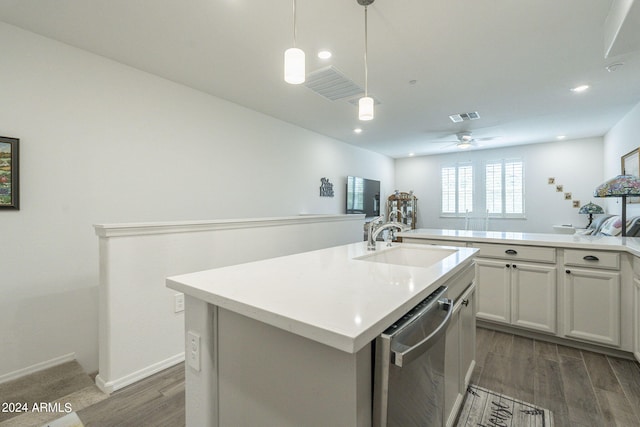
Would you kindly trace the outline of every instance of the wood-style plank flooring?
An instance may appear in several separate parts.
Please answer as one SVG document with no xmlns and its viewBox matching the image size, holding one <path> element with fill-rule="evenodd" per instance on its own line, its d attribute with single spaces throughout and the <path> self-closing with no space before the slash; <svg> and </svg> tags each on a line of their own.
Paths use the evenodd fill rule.
<svg viewBox="0 0 640 427">
<path fill-rule="evenodd" d="M 640 427 L 640 366 L 636 362 L 607 356 L 600 354 L 484 329 L 477 328 L 477 342 L 476 367 L 472 379 L 475 384 L 551 410 L 554 415 L 555 426 L 583 426 L 596 427 L 623 426 Z"/>
<path fill-rule="evenodd" d="M 477 363 L 472 382 L 478 385 L 552 410 L 556 427 L 571 426 L 607 427 L 612 426 L 640 426 L 640 365 L 635 362 L 486 329 L 477 328 Z M 76 412 L 86 427 L 94 426 L 105 427 L 113 426 L 124 427 L 156 426 L 179 427 L 185 425 L 184 365 L 180 364 L 114 393 L 107 398 Z M 36 399 L 44 399 L 43 388 L 24 380 L 20 384 L 29 384 L 28 388 L 37 395 Z M 23 425 L 6 420 L 0 426 Z M 18 392 L 21 398 L 28 398 L 26 389 Z"/>
</svg>

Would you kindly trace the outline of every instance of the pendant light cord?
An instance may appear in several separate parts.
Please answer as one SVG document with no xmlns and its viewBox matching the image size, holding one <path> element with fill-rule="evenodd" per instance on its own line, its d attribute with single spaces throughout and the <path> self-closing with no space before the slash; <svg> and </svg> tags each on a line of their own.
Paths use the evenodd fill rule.
<svg viewBox="0 0 640 427">
<path fill-rule="evenodd" d="M 296 45 L 296 0 L 293 0 L 293 46 L 295 49 Z"/>
<path fill-rule="evenodd" d="M 365 48 L 364 52 L 365 72 L 365 97 L 369 96 L 368 95 L 368 65 L 367 61 L 368 41 L 368 25 L 367 14 L 368 6 L 365 5 L 364 10 L 365 8 L 365 14 L 364 12 L 365 20 Z"/>
</svg>

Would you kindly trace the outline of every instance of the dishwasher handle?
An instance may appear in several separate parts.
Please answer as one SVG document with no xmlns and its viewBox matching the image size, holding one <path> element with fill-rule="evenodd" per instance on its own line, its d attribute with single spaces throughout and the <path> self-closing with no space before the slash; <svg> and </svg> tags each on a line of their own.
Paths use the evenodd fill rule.
<svg viewBox="0 0 640 427">
<path fill-rule="evenodd" d="M 412 346 L 408 346 L 402 343 L 398 340 L 393 340 L 391 346 L 391 361 L 395 366 L 400 367 L 409 363 L 417 358 L 429 349 L 441 336 L 445 332 L 448 325 L 451 320 L 453 313 L 454 305 L 452 300 L 447 298 L 441 298 L 438 302 L 439 307 L 447 312 L 441 323 L 426 337 L 419 342 Z M 416 325 L 420 322 L 415 322 Z"/>
</svg>

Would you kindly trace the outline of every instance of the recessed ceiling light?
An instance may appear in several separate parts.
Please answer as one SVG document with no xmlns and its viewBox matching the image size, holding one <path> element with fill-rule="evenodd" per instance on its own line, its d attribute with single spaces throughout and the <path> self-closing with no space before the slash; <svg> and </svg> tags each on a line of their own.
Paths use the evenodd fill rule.
<svg viewBox="0 0 640 427">
<path fill-rule="evenodd" d="M 578 93 L 583 92 L 590 88 L 590 86 L 585 84 L 586 85 L 580 85 L 570 89 L 573 93 L 574 92 Z"/>
<path fill-rule="evenodd" d="M 558 140 L 562 140 L 566 138 L 566 135 L 559 135 L 556 137 Z"/>
<path fill-rule="evenodd" d="M 354 133 L 358 134 L 362 133 L 363 130 L 360 128 L 356 128 L 352 131 L 354 131 Z"/>
<path fill-rule="evenodd" d="M 416 154 L 412 152 L 408 154 L 410 158 L 411 157 L 412 157 Z"/>
<path fill-rule="evenodd" d="M 325 50 L 319 50 L 317 54 L 318 58 L 323 59 L 327 59 L 331 58 L 332 54 L 329 50 L 323 49 Z"/>
</svg>

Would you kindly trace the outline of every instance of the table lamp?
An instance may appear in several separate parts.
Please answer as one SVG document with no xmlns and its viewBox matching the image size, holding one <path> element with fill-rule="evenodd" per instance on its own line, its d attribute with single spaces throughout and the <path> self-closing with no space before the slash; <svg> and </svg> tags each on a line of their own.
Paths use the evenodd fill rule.
<svg viewBox="0 0 640 427">
<path fill-rule="evenodd" d="M 587 229 L 592 223 L 594 214 L 604 214 L 604 211 L 602 207 L 591 202 L 587 204 L 580 207 L 578 214 L 587 214 L 589 215 L 588 219 L 589 221 L 586 227 Z"/>
<path fill-rule="evenodd" d="M 597 187 L 594 192 L 595 197 L 622 197 L 622 215 L 621 236 L 626 237 L 626 200 L 627 196 L 640 196 L 640 178 L 633 175 L 619 175 L 611 179 L 610 179 Z"/>
</svg>

